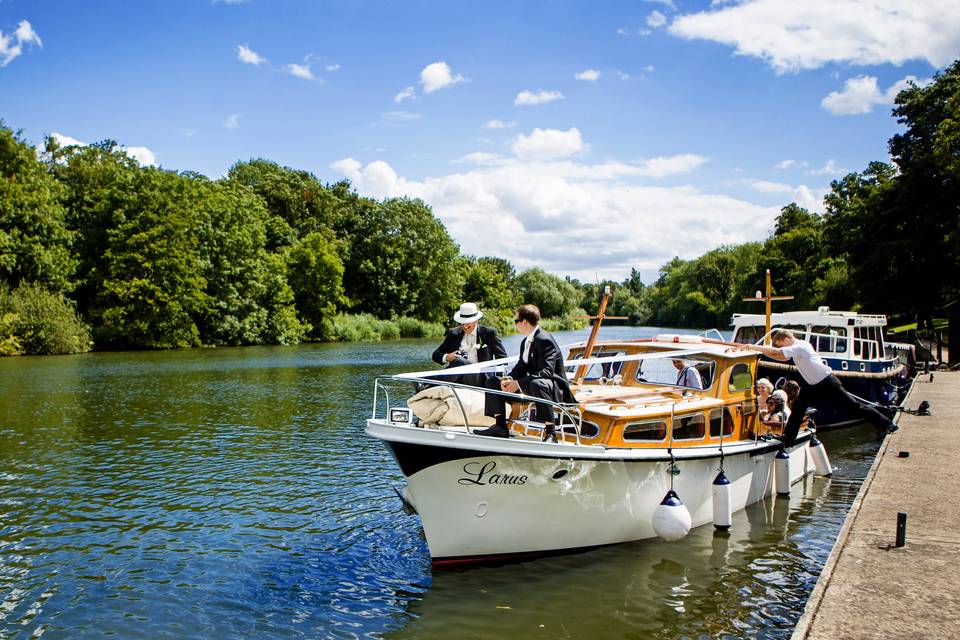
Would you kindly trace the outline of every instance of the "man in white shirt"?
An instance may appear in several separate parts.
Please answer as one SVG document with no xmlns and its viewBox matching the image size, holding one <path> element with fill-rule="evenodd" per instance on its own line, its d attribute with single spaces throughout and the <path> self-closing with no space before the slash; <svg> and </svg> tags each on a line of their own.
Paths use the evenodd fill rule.
<svg viewBox="0 0 960 640">
<path fill-rule="evenodd" d="M 776 329 L 771 334 L 772 346 L 758 345 L 739 345 L 752 349 L 777 360 L 786 361 L 792 359 L 800 374 L 801 379 L 800 390 L 785 428 L 782 440 L 786 447 L 794 444 L 802 420 L 808 407 L 825 401 L 848 406 L 864 420 L 871 423 L 883 434 L 891 433 L 897 430 L 897 425 L 881 413 L 871 404 L 856 397 L 845 390 L 830 368 L 807 341 L 797 339 L 788 329 Z"/>
<path fill-rule="evenodd" d="M 701 377 L 699 373 L 695 367 L 686 364 L 684 360 L 680 359 L 672 359 L 673 366 L 678 370 L 678 375 L 676 385 L 694 389 L 702 389 L 703 385 Z"/>
<path fill-rule="evenodd" d="M 462 304 L 453 317 L 458 326 L 451 328 L 446 334 L 442 343 L 432 354 L 432 359 L 439 364 L 445 364 L 450 368 L 506 357 L 507 353 L 495 328 L 478 324 L 483 314 L 476 304 L 467 302 Z M 482 387 L 489 376 L 485 374 L 470 374 L 461 376 L 445 376 L 446 381 Z"/>
</svg>

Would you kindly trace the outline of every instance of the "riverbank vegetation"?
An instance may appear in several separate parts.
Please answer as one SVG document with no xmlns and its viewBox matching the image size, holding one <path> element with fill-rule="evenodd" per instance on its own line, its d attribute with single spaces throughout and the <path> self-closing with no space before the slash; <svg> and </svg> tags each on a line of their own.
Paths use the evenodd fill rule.
<svg viewBox="0 0 960 640">
<path fill-rule="evenodd" d="M 324 183 L 311 174 L 261 159 L 237 162 L 222 179 L 137 165 L 114 141 L 61 148 L 52 137 L 38 150 L 0 121 L 0 354 L 73 353 L 95 348 L 173 348 L 206 345 L 288 344 L 303 341 L 360 340 L 439 336 L 461 300 L 478 302 L 490 323 L 511 332 L 512 307 L 524 301 L 538 304 L 552 330 L 585 325 L 575 316 L 597 312 L 602 287 L 609 283 L 617 290 L 607 314 L 628 316 L 630 323 L 685 327 L 726 327 L 732 312 L 754 310 L 741 300 L 760 288 L 766 268 L 773 271 L 775 289 L 797 298 L 780 309 L 832 306 L 924 319 L 960 293 L 960 63 L 953 64 L 926 87 L 911 86 L 898 95 L 893 114 L 904 130 L 889 140 L 891 163 L 875 162 L 832 183 L 822 216 L 788 203 L 765 241 L 719 247 L 693 260 L 674 259 L 661 267 L 655 283 L 644 284 L 635 268 L 624 281 L 587 284 L 534 269 L 519 272 L 503 258 L 465 256 L 425 202 L 401 197 L 378 201 L 358 195 L 347 181 Z"/>
</svg>

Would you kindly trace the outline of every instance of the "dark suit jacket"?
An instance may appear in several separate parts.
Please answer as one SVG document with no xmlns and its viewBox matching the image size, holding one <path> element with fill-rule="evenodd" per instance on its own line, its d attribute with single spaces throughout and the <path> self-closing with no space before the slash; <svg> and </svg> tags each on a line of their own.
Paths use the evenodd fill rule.
<svg viewBox="0 0 960 640">
<path fill-rule="evenodd" d="M 522 356 L 528 337 L 521 342 L 520 351 L 521 357 L 509 375 L 516 380 L 525 392 L 530 382 L 535 378 L 546 378 L 554 381 L 556 391 L 555 402 L 572 403 L 575 399 L 569 385 L 563 363 L 563 356 L 553 336 L 541 328 L 534 336 L 530 351 L 528 362 L 523 361 Z"/>
<path fill-rule="evenodd" d="M 507 354 L 500 338 L 494 328 L 481 325 L 477 325 L 478 361 L 483 362 L 494 359 L 505 358 Z M 446 364 L 443 359 L 444 354 L 457 351 L 460 347 L 463 336 L 463 328 L 458 326 L 448 330 L 442 344 L 432 354 L 433 361 L 439 364 Z"/>
</svg>

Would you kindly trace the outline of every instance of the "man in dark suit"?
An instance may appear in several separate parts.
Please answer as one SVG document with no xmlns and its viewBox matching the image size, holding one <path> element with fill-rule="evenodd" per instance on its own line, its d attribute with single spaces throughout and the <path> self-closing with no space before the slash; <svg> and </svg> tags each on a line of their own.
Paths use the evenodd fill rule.
<svg viewBox="0 0 960 640">
<path fill-rule="evenodd" d="M 447 364 L 449 368 L 507 357 L 506 351 L 496 329 L 478 324 L 483 315 L 475 303 L 463 303 L 453 317 L 458 326 L 448 330 L 443 342 L 432 354 L 432 359 L 439 364 Z M 443 380 L 482 387 L 490 376 L 486 374 L 470 374 L 461 376 L 444 376 Z"/>
<path fill-rule="evenodd" d="M 553 336 L 539 327 L 540 313 L 536 305 L 529 304 L 518 307 L 514 319 L 518 332 L 525 336 L 520 347 L 520 358 L 506 379 L 487 379 L 486 387 L 512 393 L 522 392 L 532 397 L 564 403 L 572 403 L 576 401 L 570 388 L 561 352 Z M 510 437 L 506 419 L 506 401 L 504 396 L 488 393 L 485 398 L 485 414 L 496 419 L 494 427 L 475 432 L 481 435 L 500 437 Z M 553 407 L 546 403 L 536 403 L 537 420 L 544 422 L 542 440 L 557 442 Z"/>
</svg>

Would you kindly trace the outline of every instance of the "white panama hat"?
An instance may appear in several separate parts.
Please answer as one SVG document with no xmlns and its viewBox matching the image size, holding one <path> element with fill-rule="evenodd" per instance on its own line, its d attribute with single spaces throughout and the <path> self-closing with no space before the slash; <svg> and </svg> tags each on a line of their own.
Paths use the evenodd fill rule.
<svg viewBox="0 0 960 640">
<path fill-rule="evenodd" d="M 461 324 L 466 324 L 474 322 L 480 319 L 483 315 L 475 303 L 468 302 L 461 304 L 460 308 L 453 316 L 454 321 Z"/>
</svg>

